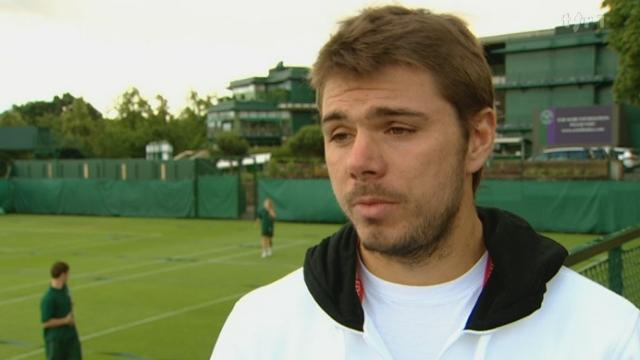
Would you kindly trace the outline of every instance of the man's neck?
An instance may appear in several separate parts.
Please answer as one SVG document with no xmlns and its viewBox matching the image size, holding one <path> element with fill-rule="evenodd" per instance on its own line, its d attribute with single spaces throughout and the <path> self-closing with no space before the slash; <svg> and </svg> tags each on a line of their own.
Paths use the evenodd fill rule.
<svg viewBox="0 0 640 360">
<path fill-rule="evenodd" d="M 442 241 L 442 246 L 428 258 L 416 264 L 410 263 L 374 252 L 367 250 L 360 244 L 360 255 L 364 264 L 371 273 L 384 280 L 395 283 L 416 286 L 423 286 L 439 284 L 453 280 L 464 274 L 479 260 L 486 250 L 482 236 L 482 224 L 477 216 L 474 206 L 470 208 L 462 206 L 452 230 L 448 237 Z"/>
<path fill-rule="evenodd" d="M 56 279 L 55 278 L 51 280 L 51 287 L 58 289 L 62 289 L 63 288 L 65 284 L 62 280 Z"/>
</svg>

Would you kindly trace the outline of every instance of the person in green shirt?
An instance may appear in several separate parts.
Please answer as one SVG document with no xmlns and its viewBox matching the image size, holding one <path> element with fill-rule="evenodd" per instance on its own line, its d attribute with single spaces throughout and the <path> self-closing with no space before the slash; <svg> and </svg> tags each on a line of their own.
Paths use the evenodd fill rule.
<svg viewBox="0 0 640 360">
<path fill-rule="evenodd" d="M 44 295 L 41 301 L 41 320 L 44 330 L 45 350 L 46 360 L 77 360 L 82 359 L 80 342 L 76 328 L 74 315 L 72 307 L 72 303 L 67 284 L 69 273 L 69 264 L 59 261 L 54 263 L 51 269 L 51 280 L 50 287 Z"/>
<path fill-rule="evenodd" d="M 274 221 L 276 217 L 276 213 L 271 199 L 266 198 L 263 204 L 263 208 L 258 211 L 257 215 L 259 220 L 261 224 L 261 229 L 262 259 L 272 255 L 273 236 L 274 230 Z"/>
</svg>

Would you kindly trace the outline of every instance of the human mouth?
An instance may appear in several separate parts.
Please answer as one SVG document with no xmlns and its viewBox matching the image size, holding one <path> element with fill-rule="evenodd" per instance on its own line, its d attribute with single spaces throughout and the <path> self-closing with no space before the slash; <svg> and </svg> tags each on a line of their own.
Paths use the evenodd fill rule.
<svg viewBox="0 0 640 360">
<path fill-rule="evenodd" d="M 354 201 L 352 207 L 355 214 L 367 218 L 373 218 L 378 219 L 383 218 L 388 215 L 395 205 L 397 205 L 397 202 L 382 198 L 366 196 L 359 198 Z"/>
</svg>

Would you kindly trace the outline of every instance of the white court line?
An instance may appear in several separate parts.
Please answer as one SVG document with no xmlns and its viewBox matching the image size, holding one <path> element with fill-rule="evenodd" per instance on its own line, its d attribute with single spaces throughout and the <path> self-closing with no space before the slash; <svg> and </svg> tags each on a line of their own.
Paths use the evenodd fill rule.
<svg viewBox="0 0 640 360">
<path fill-rule="evenodd" d="M 244 252 L 196 262 L 182 265 L 134 274 L 128 276 L 118 277 L 102 281 L 97 281 L 86 284 L 79 285 L 73 287 L 73 291 L 80 289 L 88 288 L 110 284 L 116 282 L 140 278 L 141 277 L 180 270 L 188 268 L 210 264 L 226 260 L 253 254 L 257 254 L 256 249 Z M 39 298 L 43 294 L 38 293 L 1 301 L 0 306 L 16 303 L 32 299 Z M 279 246 L 280 249 L 300 245 L 298 244 L 308 243 L 305 241 L 299 241 Z"/>
<path fill-rule="evenodd" d="M 84 240 L 72 243 L 66 243 L 61 246 L 54 245 L 43 248 L 33 248 L 32 252 L 35 252 L 39 255 L 49 255 L 69 251 L 71 250 L 75 252 L 99 247 L 117 245 L 127 242 L 144 240 L 161 237 L 163 234 L 145 234 L 134 237 L 118 240 Z M 76 246 L 79 244 L 85 243 L 91 241 L 91 243 L 84 246 Z"/>
<path fill-rule="evenodd" d="M 71 278 L 75 279 L 93 276 L 105 273 L 114 272 L 142 267 L 154 264 L 166 262 L 165 258 L 136 264 L 113 268 L 103 270 L 90 273 L 73 274 Z M 197 255 L 214 253 L 224 251 L 231 249 L 238 248 L 238 245 L 228 246 L 220 248 L 211 249 L 211 250 L 195 252 L 187 254 L 172 256 L 170 257 L 188 257 L 197 256 Z M 18 289 L 33 287 L 38 286 L 38 287 L 45 286 L 49 283 L 47 282 L 40 281 L 27 284 L 18 285 L 4 288 L 0 288 L 0 293 Z"/>
<path fill-rule="evenodd" d="M 136 321 L 103 330 L 84 336 L 79 337 L 81 341 L 86 341 L 135 327 L 165 319 L 197 310 L 215 305 L 239 298 L 247 292 L 243 292 L 208 301 L 200 304 L 185 307 L 180 309 L 174 310 Z M 44 349 L 39 349 L 13 357 L 7 360 L 19 360 L 43 353 Z"/>
<path fill-rule="evenodd" d="M 21 251 L 26 253 L 35 252 L 47 254 L 57 253 L 72 248 L 75 250 L 80 250 L 97 247 L 119 244 L 130 241 L 136 241 L 144 239 L 161 237 L 164 234 L 158 233 L 145 234 L 125 233 L 110 234 L 113 235 L 123 235 L 127 236 L 132 235 L 137 235 L 128 238 L 124 238 L 120 240 L 113 240 L 107 239 L 101 240 L 95 239 L 91 240 L 80 240 L 72 242 L 66 242 L 62 244 L 53 244 L 41 247 L 35 247 L 21 248 Z M 80 244 L 85 244 L 88 242 L 92 242 L 86 246 L 76 246 Z M 100 234 L 109 235 L 105 233 L 95 233 Z M 46 252 L 51 249 L 55 251 Z"/>
</svg>

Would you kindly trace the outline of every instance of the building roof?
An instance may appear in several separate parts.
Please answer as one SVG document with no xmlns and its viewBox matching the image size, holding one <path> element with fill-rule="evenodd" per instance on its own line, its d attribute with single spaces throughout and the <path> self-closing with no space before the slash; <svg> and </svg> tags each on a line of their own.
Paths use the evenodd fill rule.
<svg viewBox="0 0 640 360">
<path fill-rule="evenodd" d="M 232 81 L 229 86 L 228 88 L 231 89 L 239 87 L 244 86 L 255 84 L 265 84 L 267 79 L 268 78 L 262 77 L 251 77 L 249 78 L 241 79 Z"/>
<path fill-rule="evenodd" d="M 560 48 L 600 44 L 606 44 L 608 41 L 608 30 L 605 28 L 600 28 L 598 23 L 589 23 L 573 26 L 560 26 L 552 29 L 548 29 L 491 36 L 478 39 L 485 48 L 492 48 L 489 53 L 498 54 L 531 51 L 554 48 Z"/>
<path fill-rule="evenodd" d="M 298 67 L 284 66 L 282 62 L 279 62 L 274 68 L 270 69 L 267 77 L 253 77 L 242 79 L 232 81 L 228 88 L 233 89 L 238 87 L 256 84 L 271 84 L 278 83 L 293 79 L 298 80 L 306 80 L 310 70 L 306 67 Z"/>
<path fill-rule="evenodd" d="M 309 72 L 309 68 L 303 67 L 286 67 L 280 62 L 276 67 L 269 70 L 269 75 L 267 79 L 267 83 L 276 83 L 285 81 L 291 79 L 306 80 L 308 76 Z"/>
<path fill-rule="evenodd" d="M 555 34 L 555 29 L 545 29 L 541 30 L 522 32 L 507 34 L 503 34 L 492 36 L 483 37 L 479 38 L 480 43 L 485 46 L 497 44 L 504 43 L 510 40 L 526 39 L 544 36 L 551 36 Z"/>
</svg>

